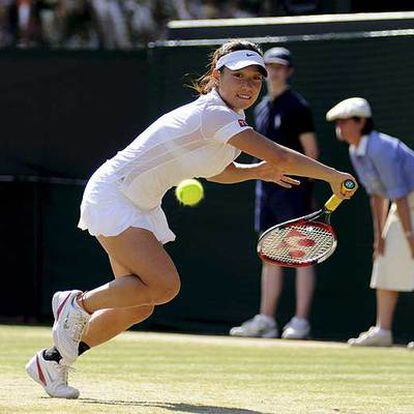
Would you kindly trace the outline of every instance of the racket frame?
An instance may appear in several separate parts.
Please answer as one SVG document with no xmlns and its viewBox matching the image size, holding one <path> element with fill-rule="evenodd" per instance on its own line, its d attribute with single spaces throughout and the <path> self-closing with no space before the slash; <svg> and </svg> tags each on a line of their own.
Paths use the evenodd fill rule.
<svg viewBox="0 0 414 414">
<path fill-rule="evenodd" d="M 281 223 L 271 227 L 261 234 L 257 246 L 257 252 L 260 259 L 268 263 L 285 267 L 290 267 L 294 268 L 310 266 L 314 264 L 321 263 L 329 258 L 334 252 L 337 246 L 337 237 L 333 228 L 330 224 L 330 216 L 333 211 L 325 207 L 324 208 L 310 214 Z M 268 234 L 274 232 L 274 230 L 287 227 L 292 227 L 293 224 L 297 225 L 308 224 L 311 223 L 315 226 L 322 228 L 332 234 L 333 238 L 333 242 L 331 248 L 321 257 L 311 260 L 295 263 L 290 263 L 273 259 L 263 254 L 261 248 L 264 241 Z"/>
<path fill-rule="evenodd" d="M 298 268 L 296 267 L 304 267 L 323 262 L 331 256 L 337 247 L 337 237 L 333 228 L 330 224 L 330 214 L 341 204 L 343 200 L 333 194 L 325 204 L 323 208 L 310 214 L 281 223 L 271 227 L 260 235 L 257 245 L 257 252 L 262 261 L 281 266 Z M 313 260 L 305 261 L 301 263 L 290 263 L 273 259 L 261 253 L 261 247 L 266 236 L 278 228 L 291 227 L 293 223 L 298 225 L 311 222 L 315 225 L 328 231 L 333 235 L 333 242 L 331 248 L 322 256 Z M 356 183 L 352 179 L 347 179 L 342 184 L 342 191 L 352 190 L 356 187 Z"/>
</svg>

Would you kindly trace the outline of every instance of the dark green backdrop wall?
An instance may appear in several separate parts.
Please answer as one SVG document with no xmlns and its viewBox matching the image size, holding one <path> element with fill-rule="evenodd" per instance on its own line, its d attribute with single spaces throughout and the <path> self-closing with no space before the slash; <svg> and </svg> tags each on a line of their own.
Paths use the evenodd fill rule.
<svg viewBox="0 0 414 414">
<path fill-rule="evenodd" d="M 53 52 L 0 51 L 0 105 L 1 121 L 0 184 L 0 223 L 3 239 L 0 257 L 11 289 L 1 291 L 0 315 L 25 321 L 36 320 L 46 322 L 50 320 L 50 297 L 55 290 L 73 287 L 87 289 L 110 279 L 110 270 L 106 258 L 94 239 L 76 228 L 84 181 L 100 163 L 124 146 L 160 114 L 193 99 L 195 93 L 182 85 L 190 81 L 186 74 L 201 75 L 208 62 L 208 53 L 216 48 L 215 41 L 203 45 L 181 43 L 159 45 L 149 49 L 129 53 Z M 177 241 L 166 246 L 176 263 L 183 279 L 182 293 L 174 302 L 159 308 L 143 328 L 222 333 L 256 312 L 259 301 L 259 264 L 254 251 L 256 236 L 253 231 L 254 183 L 226 186 L 206 183 L 206 198 L 199 207 L 190 209 L 179 206 L 170 192 L 163 203 L 172 228 L 178 235 Z M 323 160 L 341 169 L 350 170 L 346 147 L 335 140 L 332 126 L 323 121 L 326 111 L 339 100 L 356 95 L 367 97 L 372 104 L 378 128 L 413 145 L 414 126 L 412 105 L 414 86 L 411 80 L 414 67 L 414 38 L 407 35 L 381 36 L 287 39 L 282 43 L 294 53 L 296 71 L 291 83 L 308 99 L 313 109 Z M 339 248 L 330 260 L 318 267 L 318 281 L 312 316 L 315 338 L 343 338 L 368 326 L 374 318 L 374 297 L 369 288 L 371 245 L 371 224 L 367 198 L 362 189 L 351 202 L 344 204 L 334 217 L 339 237 Z M 412 294 L 401 297 L 396 317 L 396 335 L 403 340 L 414 335 L 412 317 L 414 308 Z M 290 317 L 294 307 L 292 271 L 287 273 L 286 290 L 280 308 L 279 319 L 282 324 Z M 317 197 L 320 203 L 330 195 L 326 184 L 317 183 Z M 263 49 L 275 45 L 273 39 L 262 39 Z M 24 295 L 17 294 L 23 286 Z"/>
</svg>

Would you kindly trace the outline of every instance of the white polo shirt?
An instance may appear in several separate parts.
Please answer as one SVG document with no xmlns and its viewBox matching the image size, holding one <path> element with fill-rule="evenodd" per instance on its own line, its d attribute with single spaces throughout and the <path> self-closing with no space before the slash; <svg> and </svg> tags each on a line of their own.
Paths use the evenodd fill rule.
<svg viewBox="0 0 414 414">
<path fill-rule="evenodd" d="M 213 91 L 186 105 L 180 107 L 162 116 L 137 137 L 133 142 L 104 164 L 97 170 L 92 179 L 96 181 L 118 183 L 120 191 L 138 207 L 142 210 L 149 210 L 160 206 L 162 197 L 171 187 L 175 186 L 184 179 L 196 177 L 211 177 L 220 173 L 240 154 L 239 150 L 227 143 L 231 137 L 251 127 L 246 124 L 244 112 L 237 113 L 228 107 L 221 98 L 217 91 Z"/>
</svg>

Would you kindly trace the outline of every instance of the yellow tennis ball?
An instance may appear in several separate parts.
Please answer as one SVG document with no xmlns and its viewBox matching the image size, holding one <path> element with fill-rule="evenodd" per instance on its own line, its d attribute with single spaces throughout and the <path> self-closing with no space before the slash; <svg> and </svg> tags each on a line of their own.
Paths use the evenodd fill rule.
<svg viewBox="0 0 414 414">
<path fill-rule="evenodd" d="M 204 190 L 202 184 L 198 180 L 194 179 L 186 179 L 179 183 L 175 190 L 175 194 L 177 198 L 183 205 L 188 206 L 194 206 L 199 203 L 202 199 L 204 195 Z"/>
</svg>

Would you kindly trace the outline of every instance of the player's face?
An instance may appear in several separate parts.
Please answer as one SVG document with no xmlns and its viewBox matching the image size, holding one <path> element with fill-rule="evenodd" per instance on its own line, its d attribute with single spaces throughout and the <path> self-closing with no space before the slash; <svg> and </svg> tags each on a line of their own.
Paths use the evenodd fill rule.
<svg viewBox="0 0 414 414">
<path fill-rule="evenodd" d="M 339 140 L 343 140 L 350 144 L 354 144 L 358 143 L 362 135 L 361 131 L 364 124 L 364 120 L 356 120 L 352 118 L 348 119 L 340 119 L 336 120 L 336 135 Z"/>
<path fill-rule="evenodd" d="M 288 80 L 294 70 L 289 66 L 277 63 L 270 63 L 265 65 L 268 72 L 267 82 L 269 86 L 283 86 L 287 84 Z"/>
<path fill-rule="evenodd" d="M 217 73 L 219 83 L 218 90 L 221 96 L 228 106 L 234 110 L 237 111 L 246 109 L 253 105 L 257 99 L 261 89 L 263 77 L 261 73 L 256 65 L 252 65 L 239 70 L 231 70 L 225 67 L 222 71 Z"/>
</svg>

